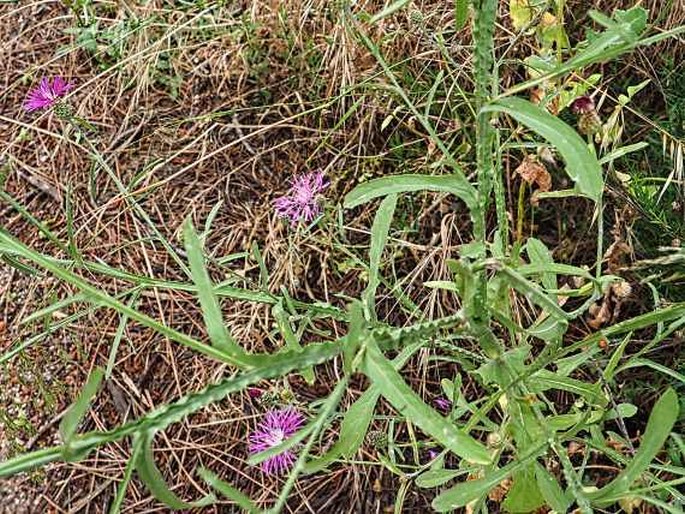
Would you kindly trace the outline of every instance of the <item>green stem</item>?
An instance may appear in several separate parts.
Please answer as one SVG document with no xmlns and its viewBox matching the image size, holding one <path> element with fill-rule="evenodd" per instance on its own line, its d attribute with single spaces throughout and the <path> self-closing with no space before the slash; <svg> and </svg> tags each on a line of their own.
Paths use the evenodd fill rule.
<svg viewBox="0 0 685 514">
<path fill-rule="evenodd" d="M 481 259 L 486 257 L 487 232 L 486 227 L 486 215 L 489 208 L 495 170 L 494 153 L 495 131 L 491 123 L 493 114 L 482 109 L 489 102 L 497 83 L 494 62 L 494 32 L 498 0 L 473 0 L 474 12 L 473 26 L 475 74 L 475 95 L 477 111 L 476 130 L 476 152 L 478 187 L 478 200 L 472 214 L 474 222 L 474 239 L 481 244 Z M 477 274 L 478 284 L 472 307 L 472 318 L 475 325 L 480 325 L 480 331 L 485 330 L 489 322 L 487 291 L 487 277 L 482 271 Z"/>
</svg>

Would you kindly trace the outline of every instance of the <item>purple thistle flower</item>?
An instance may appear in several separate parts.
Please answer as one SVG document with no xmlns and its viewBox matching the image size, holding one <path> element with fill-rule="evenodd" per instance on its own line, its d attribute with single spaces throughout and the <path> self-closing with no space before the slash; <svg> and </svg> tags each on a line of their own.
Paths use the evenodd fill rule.
<svg viewBox="0 0 685 514">
<path fill-rule="evenodd" d="M 452 403 L 451 401 L 444 397 L 439 397 L 435 399 L 434 399 L 433 403 L 438 409 L 444 412 L 447 412 L 451 409 Z"/>
<path fill-rule="evenodd" d="M 74 86 L 74 82 L 68 82 L 60 76 L 56 76 L 51 80 L 47 78 L 42 78 L 39 85 L 30 91 L 24 104 L 24 109 L 29 112 L 52 107 L 60 98 L 68 93 Z"/>
<path fill-rule="evenodd" d="M 294 226 L 300 221 L 310 222 L 321 213 L 321 206 L 319 205 L 318 196 L 330 183 L 325 180 L 322 172 L 319 171 L 297 176 L 292 180 L 290 189 L 287 195 L 278 198 L 273 202 L 278 217 L 287 218 L 291 221 L 291 226 Z"/>
<path fill-rule="evenodd" d="M 268 411 L 261 422 L 257 425 L 257 430 L 250 435 L 249 453 L 253 455 L 267 450 L 280 444 L 298 431 L 305 422 L 305 417 L 293 407 L 287 407 L 282 409 Z M 262 471 L 268 475 L 281 474 L 289 470 L 293 465 L 296 459 L 295 453 L 290 450 L 286 450 L 265 460 L 261 464 Z"/>
</svg>

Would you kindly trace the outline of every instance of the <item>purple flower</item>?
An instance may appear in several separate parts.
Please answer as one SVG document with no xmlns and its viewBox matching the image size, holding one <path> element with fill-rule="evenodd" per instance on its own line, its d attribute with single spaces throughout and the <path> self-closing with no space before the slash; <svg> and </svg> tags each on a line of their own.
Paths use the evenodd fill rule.
<svg viewBox="0 0 685 514">
<path fill-rule="evenodd" d="M 30 91 L 24 104 L 24 109 L 29 112 L 45 108 L 50 108 L 63 96 L 67 94 L 73 87 L 75 83 L 68 82 L 60 76 L 56 76 L 51 80 L 47 78 L 42 78 L 39 85 Z"/>
<path fill-rule="evenodd" d="M 322 172 L 318 171 L 297 176 L 292 180 L 290 189 L 287 195 L 277 198 L 274 202 L 275 210 L 279 217 L 287 218 L 291 221 L 291 226 L 294 226 L 300 221 L 310 222 L 321 213 L 318 196 L 329 184 L 325 179 Z"/>
<path fill-rule="evenodd" d="M 444 397 L 439 397 L 435 399 L 434 399 L 433 403 L 438 409 L 444 412 L 447 412 L 451 409 L 452 403 L 451 401 Z"/>
<path fill-rule="evenodd" d="M 258 425 L 257 430 L 250 435 L 249 451 L 251 455 L 260 453 L 278 445 L 296 433 L 305 422 L 305 417 L 293 407 L 287 407 L 279 410 L 271 410 L 267 412 L 263 419 Z M 296 459 L 295 453 L 290 450 L 286 450 L 265 460 L 261 464 L 262 471 L 270 475 L 284 473 L 292 467 Z"/>
</svg>

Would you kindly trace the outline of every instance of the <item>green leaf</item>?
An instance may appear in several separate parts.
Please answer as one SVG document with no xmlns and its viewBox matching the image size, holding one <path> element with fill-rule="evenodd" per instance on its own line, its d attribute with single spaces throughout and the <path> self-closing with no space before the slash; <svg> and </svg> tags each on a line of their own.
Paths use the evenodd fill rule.
<svg viewBox="0 0 685 514">
<path fill-rule="evenodd" d="M 189 218 L 185 223 L 183 228 L 186 252 L 188 256 L 192 277 L 197 289 L 203 316 L 208 331 L 209 337 L 214 346 L 231 355 L 238 356 L 245 353 L 237 344 L 228 331 L 224 323 L 221 311 L 206 268 L 201 243 L 193 227 L 192 223 Z"/>
<path fill-rule="evenodd" d="M 3 462 L 0 462 L 0 478 L 7 477 L 36 468 L 41 467 L 51 462 L 58 460 L 62 457 L 65 447 L 60 446 L 47 448 L 28 453 L 21 454 Z"/>
<path fill-rule="evenodd" d="M 458 31 L 462 29 L 465 25 L 468 19 L 469 11 L 468 9 L 469 5 L 469 0 L 455 0 L 455 30 Z"/>
<path fill-rule="evenodd" d="M 483 108 L 486 112 L 502 112 L 507 114 L 544 138 L 557 148 L 566 162 L 566 170 L 571 179 L 575 182 L 578 192 L 598 202 L 603 194 L 604 185 L 601 168 L 596 158 L 590 151 L 587 145 L 575 130 L 565 123 L 545 110 L 528 101 L 521 98 L 512 97 L 501 99 Z"/>
<path fill-rule="evenodd" d="M 342 422 L 340 430 L 340 436 L 332 448 L 323 456 L 307 463 L 304 469 L 304 473 L 315 473 L 325 468 L 342 456 L 350 456 L 361 446 L 372 420 L 376 405 L 381 393 L 377 387 L 372 387 L 350 406 Z"/>
<path fill-rule="evenodd" d="M 582 397 L 592 404 L 601 405 L 605 405 L 607 400 L 602 393 L 601 387 L 599 383 L 593 384 L 588 384 L 582 381 L 570 378 L 548 370 L 540 370 L 531 376 L 527 383 L 532 392 L 542 392 L 549 389 L 554 389 L 567 391 Z"/>
<path fill-rule="evenodd" d="M 614 499 L 602 500 L 606 498 L 614 498 L 628 491 L 631 486 L 649 466 L 663 446 L 678 417 L 679 411 L 679 401 L 678 396 L 674 390 L 670 388 L 659 398 L 650 415 L 645 432 L 638 450 L 633 458 L 626 467 L 612 482 L 598 490 L 587 495 L 595 506 L 606 507 L 614 503 Z"/>
<path fill-rule="evenodd" d="M 529 25 L 531 22 L 535 13 L 532 6 L 530 4 L 530 0 L 509 0 L 509 14 L 514 30 L 518 32 Z"/>
<path fill-rule="evenodd" d="M 610 382 L 614 379 L 615 371 L 623 355 L 628 343 L 631 339 L 632 334 L 628 334 L 623 340 L 617 349 L 613 353 L 603 373 L 604 381 Z"/>
<path fill-rule="evenodd" d="M 307 463 L 304 469 L 304 473 L 315 473 L 325 468 L 342 456 L 351 457 L 361 446 L 371 423 L 377 402 L 380 396 L 380 389 L 373 383 L 370 388 L 361 395 L 348 409 L 341 424 L 339 438 L 326 454 Z M 391 362 L 396 369 L 401 369 L 415 352 L 422 347 L 422 343 L 416 343 L 403 349 L 401 353 Z"/>
<path fill-rule="evenodd" d="M 205 468 L 200 468 L 198 472 L 201 478 L 217 491 L 235 503 L 238 507 L 251 514 L 262 512 L 259 508 L 255 506 L 251 499 L 207 469 Z"/>
<path fill-rule="evenodd" d="M 425 288 L 426 287 L 433 289 L 439 289 L 453 292 L 459 294 L 459 289 L 457 285 L 454 281 L 444 280 L 439 280 L 437 281 L 428 281 L 423 284 Z"/>
<path fill-rule="evenodd" d="M 535 465 L 535 476 L 539 490 L 548 506 L 558 513 L 566 513 L 572 501 L 567 498 L 556 479 L 542 466 L 536 462 Z"/>
<path fill-rule="evenodd" d="M 458 484 L 440 494 L 433 500 L 432 505 L 437 512 L 445 512 L 452 511 L 480 498 L 484 496 L 491 490 L 513 473 L 525 467 L 540 455 L 544 453 L 547 444 L 536 448 L 505 466 L 499 469 L 487 471 L 485 477 L 475 480 L 469 480 Z"/>
<path fill-rule="evenodd" d="M 287 348 L 293 350 L 300 350 L 302 347 L 290 324 L 289 318 L 283 306 L 283 300 L 281 299 L 273 306 L 272 311 L 279 330 L 284 339 Z M 313 368 L 309 367 L 301 370 L 301 375 L 309 385 L 313 385 L 315 378 Z"/>
<path fill-rule="evenodd" d="M 68 445 L 76 432 L 79 424 L 89 408 L 92 399 L 98 390 L 104 374 L 102 368 L 95 368 L 92 372 L 74 404 L 68 409 L 59 425 L 59 429 L 62 440 Z"/>
<path fill-rule="evenodd" d="M 630 361 L 618 369 L 617 374 L 626 370 L 637 367 L 648 367 L 671 377 L 685 384 L 685 376 L 668 367 L 645 358 L 637 358 L 629 360 Z"/>
<path fill-rule="evenodd" d="M 454 174 L 438 176 L 415 174 L 400 175 L 383 177 L 362 183 L 347 194 L 344 200 L 344 208 L 349 209 L 368 202 L 378 197 L 408 192 L 425 191 L 444 192 L 453 194 L 462 200 L 471 208 L 476 205 L 476 195 L 475 190 L 471 184 L 463 178 Z"/>
<path fill-rule="evenodd" d="M 459 429 L 423 402 L 419 396 L 409 387 L 392 365 L 383 355 L 375 344 L 370 344 L 367 349 L 363 363 L 363 371 L 379 388 L 383 396 L 402 414 L 413 423 L 441 444 L 457 455 L 472 463 L 487 464 L 493 460 L 487 448 L 466 433 Z"/>
<path fill-rule="evenodd" d="M 154 463 L 154 457 L 151 446 L 153 436 L 153 432 L 144 432 L 138 436 L 141 438 L 140 444 L 143 448 L 138 457 L 136 464 L 136 470 L 139 477 L 155 498 L 173 510 L 180 510 L 207 506 L 213 504 L 216 500 L 215 496 L 211 494 L 195 502 L 190 503 L 182 500 L 168 487 L 161 473 Z"/>
<path fill-rule="evenodd" d="M 538 487 L 533 466 L 529 466 L 512 473 L 513 484 L 507 495 L 502 505 L 505 510 L 513 514 L 517 514 L 530 513 L 535 511 L 540 507 L 544 505 L 545 501 Z"/>
<path fill-rule="evenodd" d="M 429 470 L 418 476 L 415 482 L 418 487 L 423 488 L 431 488 L 438 487 L 458 476 L 465 474 L 467 470 L 451 469 L 437 469 L 433 470 Z"/>
<path fill-rule="evenodd" d="M 375 297 L 377 288 L 380 283 L 380 263 L 383 251 L 387 242 L 390 225 L 394 214 L 397 200 L 397 194 L 389 194 L 381 203 L 375 215 L 371 233 L 370 257 L 369 272 L 369 281 L 367 286 L 362 295 L 362 299 L 366 312 L 368 321 L 376 321 L 375 306 Z"/>
<path fill-rule="evenodd" d="M 604 20 L 608 29 L 590 40 L 587 46 L 570 59 L 544 74 L 510 88 L 505 94 L 512 95 L 575 70 L 600 62 L 606 62 L 640 45 L 652 44 L 681 31 L 675 29 L 667 34 L 660 34 L 640 41 L 639 37 L 644 30 L 647 18 L 647 11 L 638 5 L 626 11 L 617 10 L 615 16 L 616 22 L 593 11 L 595 18 Z"/>
<path fill-rule="evenodd" d="M 551 254 L 545 245 L 539 240 L 535 238 L 529 238 L 526 244 L 526 251 L 531 264 L 538 265 L 545 265 L 554 264 Z M 553 273 L 542 273 L 542 283 L 548 291 L 557 289 L 557 276 Z"/>
</svg>

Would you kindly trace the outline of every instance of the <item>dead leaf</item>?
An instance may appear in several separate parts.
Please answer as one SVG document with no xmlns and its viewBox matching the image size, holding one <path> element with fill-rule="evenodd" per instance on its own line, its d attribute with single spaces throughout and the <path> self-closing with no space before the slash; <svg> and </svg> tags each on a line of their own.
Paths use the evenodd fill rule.
<svg viewBox="0 0 685 514">
<path fill-rule="evenodd" d="M 546 168 L 536 156 L 532 155 L 527 155 L 520 165 L 516 168 L 515 172 L 525 181 L 529 184 L 533 184 L 537 185 L 537 192 L 543 192 L 550 191 L 552 183 L 551 182 L 551 177 Z"/>
<path fill-rule="evenodd" d="M 497 503 L 501 503 L 505 498 L 512 485 L 512 481 L 509 477 L 501 482 L 494 488 L 488 493 L 488 498 L 492 501 Z"/>
<path fill-rule="evenodd" d="M 606 325 L 614 322 L 619 318 L 622 306 L 626 299 L 630 297 L 632 293 L 632 287 L 627 281 L 623 280 L 612 284 L 605 293 L 603 298 L 600 304 L 594 304 L 587 310 L 590 317 L 587 322 L 590 327 L 596 330 Z"/>
</svg>

